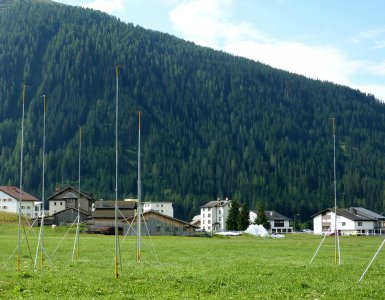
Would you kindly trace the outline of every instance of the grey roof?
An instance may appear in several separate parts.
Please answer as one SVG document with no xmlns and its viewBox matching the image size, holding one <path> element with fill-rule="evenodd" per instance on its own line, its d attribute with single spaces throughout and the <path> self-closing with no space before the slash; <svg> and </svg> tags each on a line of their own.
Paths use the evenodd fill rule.
<svg viewBox="0 0 385 300">
<path fill-rule="evenodd" d="M 57 200 L 58 199 L 54 199 L 57 195 L 62 193 L 66 190 L 69 190 L 73 192 L 73 195 L 76 196 L 70 199 L 72 199 L 77 198 L 77 194 L 79 193 L 77 189 L 73 187 L 69 186 L 56 192 L 50 196 L 48 198 L 49 201 L 53 200 Z M 92 194 L 87 193 L 80 191 L 80 194 L 85 197 L 89 200 L 93 200 L 92 195 Z M 65 199 L 67 198 L 62 197 Z M 67 193 L 66 195 L 68 195 Z"/>
<path fill-rule="evenodd" d="M 366 218 L 371 218 L 375 220 L 385 220 L 385 216 L 383 216 L 379 214 L 369 210 L 362 207 L 350 207 L 349 210 L 356 214 Z"/>
<path fill-rule="evenodd" d="M 79 197 L 72 192 L 69 192 L 67 193 L 63 196 L 63 199 L 76 199 Z"/>
<path fill-rule="evenodd" d="M 154 210 L 149 210 L 145 212 L 144 211 L 143 215 L 149 214 L 151 213 L 162 216 L 162 217 L 179 222 L 185 225 L 191 226 L 195 228 L 199 228 L 199 226 L 195 225 L 179 219 L 163 214 L 158 211 Z"/>
<path fill-rule="evenodd" d="M 287 220 L 291 220 L 291 219 L 275 211 L 265 211 L 265 214 L 268 220 L 283 220 L 283 221 Z"/>
<path fill-rule="evenodd" d="M 70 210 L 72 210 L 77 214 L 78 209 L 77 209 L 73 207 L 68 207 L 70 208 L 67 208 L 58 212 L 53 213 L 51 216 L 58 215 Z M 82 209 L 79 209 L 80 214 L 86 215 L 89 216 L 91 215 L 91 213 L 86 211 Z"/>
<path fill-rule="evenodd" d="M 337 214 L 346 218 L 353 221 L 373 221 L 374 219 L 370 217 L 365 216 L 361 216 L 348 209 L 342 208 L 337 208 Z M 312 216 L 313 217 L 314 217 L 320 214 L 324 214 L 326 212 L 334 212 L 334 208 L 328 208 Z"/>
<path fill-rule="evenodd" d="M 226 205 L 231 203 L 231 200 L 214 200 L 216 201 L 211 201 L 206 204 L 200 207 L 203 208 L 220 207 L 222 207 Z"/>
<path fill-rule="evenodd" d="M 96 201 L 94 204 L 94 206 L 95 210 L 100 209 L 114 209 L 115 207 L 115 201 Z M 137 202 L 135 201 L 117 201 L 117 205 L 119 209 L 136 209 L 137 207 Z"/>
<path fill-rule="evenodd" d="M 337 215 L 343 216 L 344 217 L 350 220 L 355 221 L 362 221 L 373 220 L 373 219 L 357 215 L 347 209 L 341 208 L 337 208 Z M 331 210 L 334 211 L 334 210 L 335 209 Z"/>
</svg>

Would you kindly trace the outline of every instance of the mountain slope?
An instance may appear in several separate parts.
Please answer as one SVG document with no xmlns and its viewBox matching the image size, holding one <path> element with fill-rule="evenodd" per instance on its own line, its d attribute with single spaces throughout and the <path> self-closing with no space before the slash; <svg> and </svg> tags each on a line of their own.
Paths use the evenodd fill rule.
<svg viewBox="0 0 385 300">
<path fill-rule="evenodd" d="M 333 184 L 333 143 L 330 117 L 336 117 L 338 198 L 340 206 L 361 205 L 379 211 L 384 209 L 385 149 L 385 129 L 384 106 L 372 97 L 346 87 L 313 80 L 271 68 L 262 64 L 195 45 L 168 35 L 125 24 L 110 16 L 89 10 L 50 3 L 15 1 L 0 13 L 0 126 L 1 167 L 0 183 L 18 185 L 20 153 L 21 100 L 22 82 L 33 83 L 26 93 L 24 188 L 38 196 L 41 192 L 41 161 L 43 108 L 41 94 L 47 95 L 47 167 L 46 172 L 47 194 L 53 192 L 55 186 L 71 184 L 77 186 L 78 170 L 78 125 L 83 125 L 82 166 L 82 189 L 94 193 L 97 198 L 113 198 L 115 183 L 115 65 L 122 65 L 119 84 L 119 198 L 136 195 L 137 110 L 142 111 L 143 194 L 146 200 L 167 200 L 176 202 L 176 216 L 186 218 L 198 212 L 199 206 L 206 201 L 221 196 L 248 202 L 252 209 L 262 204 L 289 216 L 299 213 L 303 219 L 334 203 Z"/>
</svg>

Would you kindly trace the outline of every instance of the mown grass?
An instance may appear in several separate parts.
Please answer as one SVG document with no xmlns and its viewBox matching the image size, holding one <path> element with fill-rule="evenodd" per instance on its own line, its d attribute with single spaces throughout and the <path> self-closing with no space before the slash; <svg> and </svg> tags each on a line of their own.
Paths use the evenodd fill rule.
<svg viewBox="0 0 385 300">
<path fill-rule="evenodd" d="M 381 251 L 365 278 L 358 286 L 357 281 L 382 241 L 383 237 L 341 237 L 342 266 L 335 265 L 333 236 L 326 239 L 313 263 L 308 264 L 322 237 L 317 236 L 294 234 L 283 239 L 261 238 L 251 236 L 203 238 L 193 237 L 143 237 L 142 263 L 138 264 L 135 260 L 135 238 L 131 237 L 126 239 L 122 246 L 120 276 L 117 280 L 114 276 L 114 236 L 80 234 L 80 257 L 78 261 L 71 261 L 75 232 L 74 227 L 67 235 L 54 255 L 50 255 L 60 242 L 69 228 L 59 226 L 55 231 L 47 227 L 44 232 L 45 249 L 51 258 L 46 258 L 43 266 L 33 270 L 33 263 L 28 253 L 27 242 L 22 242 L 22 271 L 16 272 L 16 257 L 10 257 L 17 245 L 17 225 L 3 224 L 0 227 L 0 294 L 2 299 L 256 299 L 383 299 L 385 295 L 385 288 L 383 284 L 383 271 L 385 264 L 385 254 Z M 28 238 L 33 258 L 36 250 L 36 238 L 30 230 Z M 34 233 L 38 236 L 38 228 Z"/>
</svg>

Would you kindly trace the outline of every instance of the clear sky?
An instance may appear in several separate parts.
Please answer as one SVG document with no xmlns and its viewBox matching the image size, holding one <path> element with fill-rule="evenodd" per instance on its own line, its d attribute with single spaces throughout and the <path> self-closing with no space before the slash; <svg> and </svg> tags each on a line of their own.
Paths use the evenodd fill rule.
<svg viewBox="0 0 385 300">
<path fill-rule="evenodd" d="M 146 28 L 168 33 L 197 44 L 228 52 L 240 56 L 244 56 L 277 68 L 304 75 L 311 78 L 329 81 L 348 86 L 372 94 L 377 98 L 385 102 L 385 1 L 381 0 L 55 0 L 58 2 L 100 10 L 118 17 L 123 21 Z"/>
</svg>

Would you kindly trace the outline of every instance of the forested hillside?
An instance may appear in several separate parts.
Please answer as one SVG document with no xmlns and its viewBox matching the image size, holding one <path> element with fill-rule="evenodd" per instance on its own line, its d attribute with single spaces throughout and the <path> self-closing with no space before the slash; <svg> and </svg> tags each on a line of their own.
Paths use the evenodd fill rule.
<svg viewBox="0 0 385 300">
<path fill-rule="evenodd" d="M 385 207 L 385 106 L 372 97 L 346 87 L 309 79 L 242 58 L 198 46 L 165 34 L 124 23 L 106 14 L 49 2 L 0 0 L 0 185 L 19 185 L 22 102 L 22 84 L 28 81 L 25 100 L 24 189 L 37 196 L 41 195 L 43 123 L 43 103 L 41 95 L 45 94 L 47 99 L 46 130 L 46 195 L 53 193 L 55 186 L 77 185 L 78 173 L 79 125 L 83 126 L 81 177 L 82 190 L 93 193 L 96 199 L 114 198 L 115 178 L 115 65 L 121 65 L 119 87 L 119 198 L 135 197 L 137 181 L 137 111 L 142 111 L 142 179 L 144 200 L 164 200 L 175 202 L 176 216 L 186 219 L 199 212 L 199 206 L 209 200 L 224 196 L 247 204 L 254 210 L 261 204 L 290 217 L 299 212 L 302 221 L 318 211 L 334 204 L 333 177 L 333 142 L 331 116 L 336 118 L 337 197 L 340 206 L 361 205 L 382 213 Z"/>
</svg>

